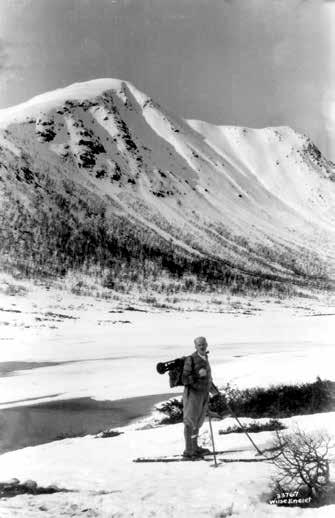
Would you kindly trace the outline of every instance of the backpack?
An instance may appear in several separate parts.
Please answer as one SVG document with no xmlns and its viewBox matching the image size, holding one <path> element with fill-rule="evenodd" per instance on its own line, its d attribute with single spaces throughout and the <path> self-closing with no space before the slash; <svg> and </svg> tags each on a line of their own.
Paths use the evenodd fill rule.
<svg viewBox="0 0 335 518">
<path fill-rule="evenodd" d="M 184 367 L 184 363 L 187 357 L 183 356 L 174 360 L 162 363 L 157 364 L 156 368 L 159 374 L 163 374 L 168 371 L 169 377 L 169 383 L 171 388 L 178 386 L 184 386 L 182 379 L 183 371 Z M 193 363 L 193 357 L 192 360 Z"/>
</svg>

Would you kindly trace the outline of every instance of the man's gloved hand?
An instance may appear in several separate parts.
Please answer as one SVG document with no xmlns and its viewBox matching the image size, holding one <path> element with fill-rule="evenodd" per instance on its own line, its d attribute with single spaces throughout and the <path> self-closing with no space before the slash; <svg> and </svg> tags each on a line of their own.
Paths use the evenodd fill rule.
<svg viewBox="0 0 335 518">
<path fill-rule="evenodd" d="M 212 383 L 210 391 L 212 395 L 212 397 L 215 397 L 217 399 L 224 398 L 224 396 L 219 390 L 217 386 Z"/>
<path fill-rule="evenodd" d="M 207 411 L 207 416 L 209 416 L 211 418 L 221 420 L 222 418 L 222 416 L 216 412 L 213 411 L 209 409 Z"/>
<path fill-rule="evenodd" d="M 206 377 L 207 373 L 207 370 L 205 368 L 201 368 L 199 371 L 199 377 L 204 378 L 202 377 Z"/>
<path fill-rule="evenodd" d="M 221 419 L 224 415 L 226 417 L 229 412 L 224 395 L 219 392 L 218 393 L 214 393 L 214 394 L 210 399 L 210 406 L 213 410 L 211 411 L 214 411 L 221 416 Z M 213 386 L 216 388 L 218 387 Z"/>
</svg>

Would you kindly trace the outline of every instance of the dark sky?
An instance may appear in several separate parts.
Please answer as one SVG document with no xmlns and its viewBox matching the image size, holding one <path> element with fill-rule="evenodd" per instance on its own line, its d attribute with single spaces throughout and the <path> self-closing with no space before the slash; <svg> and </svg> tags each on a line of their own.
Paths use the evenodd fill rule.
<svg viewBox="0 0 335 518">
<path fill-rule="evenodd" d="M 331 49 L 331 18 L 335 12 L 335 2 L 316 0 L 0 0 L 0 108 L 16 104 L 44 91 L 99 77 L 117 77 L 128 80 L 172 111 L 186 118 L 197 118 L 220 124 L 232 124 L 260 127 L 268 125 L 289 125 L 310 135 L 329 157 L 332 153 L 330 145 L 333 134 L 333 123 L 329 118 L 332 102 L 333 76 Z"/>
</svg>

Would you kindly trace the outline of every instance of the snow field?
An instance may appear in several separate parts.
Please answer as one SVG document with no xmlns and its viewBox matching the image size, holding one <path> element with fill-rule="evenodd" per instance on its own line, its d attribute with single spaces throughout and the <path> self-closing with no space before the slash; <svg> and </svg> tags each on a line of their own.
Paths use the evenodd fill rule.
<svg viewBox="0 0 335 518">
<path fill-rule="evenodd" d="M 333 341 L 335 322 L 333 304 L 330 299 L 289 301 L 279 304 L 256 300 L 228 300 L 222 307 L 222 313 L 186 312 L 155 312 L 117 311 L 119 303 L 76 296 L 52 288 L 47 290 L 26 283 L 27 295 L 19 297 L 1 295 L 0 327 L 3 346 L 0 351 L 0 361 L 50 361 L 67 362 L 60 365 L 21 371 L 0 379 L 1 408 L 15 405 L 15 400 L 31 397 L 41 398 L 61 391 L 59 399 L 88 396 L 98 399 L 112 399 L 168 392 L 168 378 L 155 373 L 155 363 L 190 353 L 194 336 L 204 335 L 208 338 L 214 380 L 219 386 L 229 382 L 240 387 L 302 381 L 314 381 L 316 376 L 332 379 L 334 360 Z M 14 499 L 0 500 L 0 516 L 25 518 L 46 516 L 56 518 L 61 516 L 128 517 L 219 517 L 232 511 L 232 516 L 263 518 L 270 516 L 278 517 L 327 518 L 334 515 L 334 506 L 326 506 L 321 509 L 279 508 L 265 502 L 273 469 L 270 463 L 223 464 L 216 469 L 206 462 L 162 464 L 136 464 L 131 461 L 139 456 L 179 454 L 184 448 L 182 424 L 150 428 L 158 417 L 156 413 L 119 430 L 124 434 L 108 439 L 87 437 L 60 441 L 10 452 L 1 456 L 0 481 L 15 477 L 23 481 L 29 478 L 37 481 L 39 485 L 56 484 L 76 492 L 34 496 L 22 495 Z M 236 423 L 231 417 L 222 421 L 213 421 L 216 449 L 245 449 L 241 452 L 229 453 L 229 457 L 253 455 L 252 447 L 244 434 L 219 435 L 218 431 Z M 297 424 L 306 431 L 323 430 L 334 433 L 335 412 L 281 420 L 292 429 Z M 272 432 L 263 432 L 252 436 L 260 448 L 270 445 Z M 210 445 L 208 423 L 201 430 L 200 441 L 206 446 Z"/>
<path fill-rule="evenodd" d="M 183 424 L 164 426 L 147 430 L 135 430 L 134 426 L 121 429 L 122 435 L 107 439 L 99 439 L 89 436 L 79 439 L 69 439 L 5 454 L 1 457 L 0 480 L 16 477 L 22 480 L 29 478 L 37 481 L 39 485 L 56 484 L 79 492 L 31 498 L 25 496 L 15 497 L 16 504 L 23 509 L 28 505 L 35 508 L 44 504 L 51 512 L 46 516 L 55 516 L 68 503 L 73 502 L 82 509 L 89 506 L 94 509 L 98 517 L 125 516 L 145 517 L 154 516 L 174 517 L 215 516 L 232 506 L 234 515 L 245 518 L 249 516 L 300 517 L 306 518 L 310 516 L 327 517 L 335 510 L 335 506 L 327 506 L 321 509 L 277 508 L 266 503 L 273 466 L 269 463 L 236 463 L 222 464 L 217 468 L 212 467 L 212 462 L 190 462 L 167 464 L 138 464 L 131 462 L 135 457 L 176 454 L 180 453 L 183 447 Z M 245 451 L 226 454 L 230 458 L 249 458 L 253 456 L 252 446 L 244 434 L 219 435 L 218 430 L 224 427 L 226 421 L 212 421 L 217 449 L 241 449 Z M 334 429 L 335 413 L 300 417 L 283 420 L 293 428 L 298 425 L 311 431 L 326 429 L 330 432 Z M 254 441 L 261 449 L 271 443 L 272 432 L 253 434 Z M 208 422 L 201 429 L 200 441 L 205 445 L 209 445 Z M 0 511 L 5 510 L 9 502 L 0 501 Z M 107 492 L 99 495 L 93 493 Z"/>
</svg>

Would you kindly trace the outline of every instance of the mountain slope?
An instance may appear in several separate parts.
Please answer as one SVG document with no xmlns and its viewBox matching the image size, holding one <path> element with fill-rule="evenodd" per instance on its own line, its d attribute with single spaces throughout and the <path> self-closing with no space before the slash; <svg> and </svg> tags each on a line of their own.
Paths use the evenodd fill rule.
<svg viewBox="0 0 335 518">
<path fill-rule="evenodd" d="M 303 284 L 334 278 L 335 250 L 335 166 L 324 159 L 309 139 L 286 127 L 255 129 L 218 126 L 199 121 L 188 121 L 176 118 L 128 82 L 114 79 L 102 79 L 74 85 L 38 96 L 18 106 L 0 111 L 1 222 L 3 265 L 14 264 L 27 273 L 33 271 L 61 273 L 89 262 L 112 268 L 114 277 L 128 264 L 134 275 L 134 280 L 154 272 L 157 278 L 161 269 L 180 275 L 192 273 L 209 281 L 258 287 L 284 281 Z"/>
</svg>

